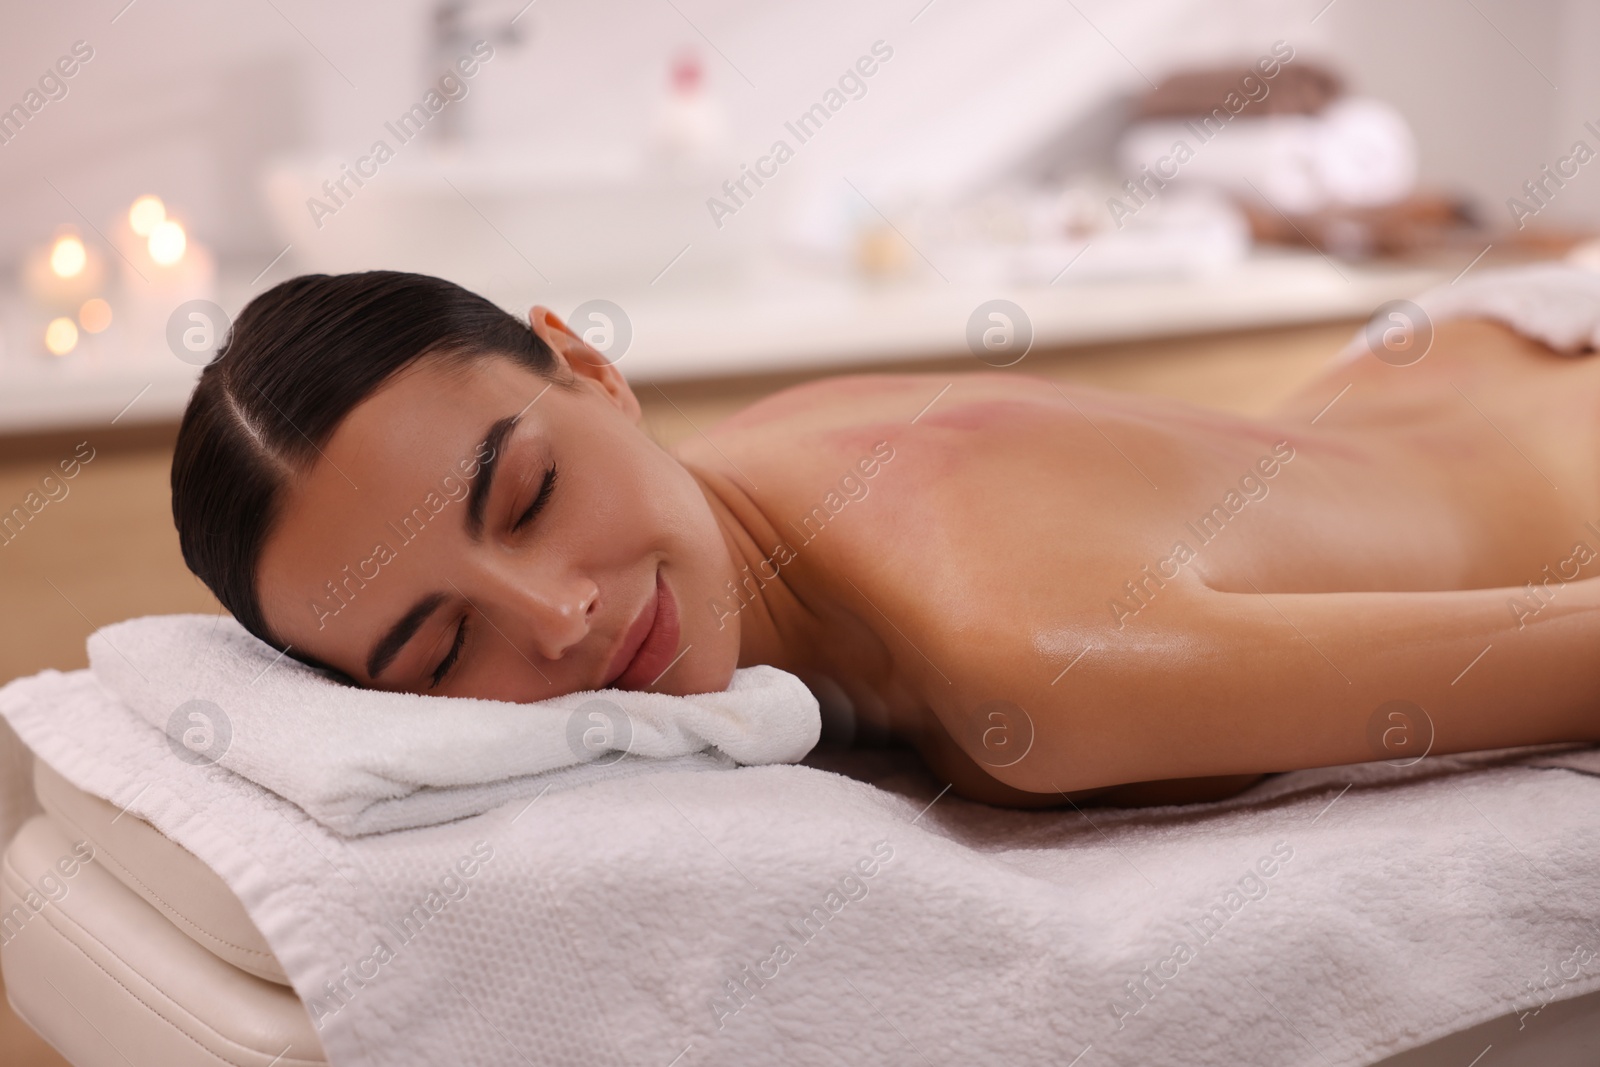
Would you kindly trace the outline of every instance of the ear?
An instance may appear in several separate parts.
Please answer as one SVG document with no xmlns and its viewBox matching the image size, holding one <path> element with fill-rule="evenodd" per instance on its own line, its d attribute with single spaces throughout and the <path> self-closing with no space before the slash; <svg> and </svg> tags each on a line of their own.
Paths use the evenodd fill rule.
<svg viewBox="0 0 1600 1067">
<path fill-rule="evenodd" d="M 571 331 L 558 315 L 545 306 L 537 305 L 530 310 L 529 323 L 534 333 L 547 345 L 576 381 L 594 386 L 634 422 L 639 422 L 642 415 L 638 400 L 623 375 L 605 356 Z"/>
</svg>

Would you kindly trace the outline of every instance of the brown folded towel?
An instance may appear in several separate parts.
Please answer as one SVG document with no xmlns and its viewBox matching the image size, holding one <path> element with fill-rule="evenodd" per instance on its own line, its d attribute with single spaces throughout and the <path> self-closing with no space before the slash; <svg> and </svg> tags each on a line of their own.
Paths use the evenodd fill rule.
<svg viewBox="0 0 1600 1067">
<path fill-rule="evenodd" d="M 1421 189 L 1401 201 L 1377 207 L 1334 205 L 1312 213 L 1287 216 L 1249 197 L 1240 200 L 1256 241 L 1311 247 L 1328 254 L 1356 260 L 1379 256 L 1399 256 L 1436 246 L 1476 225 L 1470 204 L 1464 197 Z"/>
<path fill-rule="evenodd" d="M 1134 117 L 1139 120 L 1160 118 L 1181 119 L 1211 114 L 1232 93 L 1245 97 L 1259 94 L 1258 83 L 1266 85 L 1270 91 L 1265 97 L 1251 102 L 1246 110 L 1251 115 L 1282 114 L 1314 114 L 1343 93 L 1342 79 L 1332 71 L 1316 64 L 1296 61 L 1282 66 L 1273 78 L 1266 78 L 1254 67 L 1246 66 L 1186 71 L 1171 75 L 1142 97 L 1134 108 Z"/>
</svg>

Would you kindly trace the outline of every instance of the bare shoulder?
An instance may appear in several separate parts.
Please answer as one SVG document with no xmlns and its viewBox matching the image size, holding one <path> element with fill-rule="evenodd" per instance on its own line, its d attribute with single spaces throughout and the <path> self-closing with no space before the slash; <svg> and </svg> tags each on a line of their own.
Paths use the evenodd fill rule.
<svg viewBox="0 0 1600 1067">
<path fill-rule="evenodd" d="M 859 531 L 862 536 L 886 536 L 905 527 L 915 510 L 937 509 L 940 497 L 961 492 L 960 479 L 948 477 L 964 473 L 969 481 L 985 468 L 999 464 L 1002 451 L 1026 446 L 1020 435 L 1050 433 L 1052 423 L 1066 422 L 1071 410 L 1049 380 L 1026 375 L 988 371 L 938 374 L 857 374 L 820 379 L 773 393 L 674 448 L 677 458 L 702 470 L 715 470 L 749 488 L 762 506 L 787 514 L 797 508 L 806 511 L 842 479 L 891 459 L 901 448 L 910 448 L 922 457 L 917 478 L 896 477 L 896 495 L 904 498 L 880 524 Z"/>
<path fill-rule="evenodd" d="M 916 375 L 871 374 L 828 377 L 788 388 L 769 395 L 678 444 L 673 450 L 679 459 L 705 469 L 717 469 L 734 478 L 772 492 L 812 485 L 818 476 L 839 465 L 841 456 L 851 456 L 892 434 L 896 426 L 906 426 L 927 398 L 917 399 L 922 392 L 935 393 Z"/>
<path fill-rule="evenodd" d="M 935 380 L 935 376 L 911 374 L 854 374 L 822 378 L 780 390 L 752 404 L 719 423 L 710 431 L 713 435 L 734 436 L 757 432 L 808 433 L 846 426 L 865 418 L 894 418 L 902 401 L 909 405 Z M 902 417 L 907 422 L 917 413 L 913 405 Z"/>
<path fill-rule="evenodd" d="M 707 429 L 705 438 L 687 444 L 680 454 L 686 458 L 705 461 L 718 447 L 731 455 L 738 452 L 759 463 L 762 456 L 802 449 L 836 458 L 837 451 L 853 452 L 911 424 L 932 407 L 942 410 L 955 405 L 999 401 L 1032 401 L 1056 395 L 1048 379 L 998 372 L 963 372 L 949 374 L 883 373 L 830 376 L 780 390 L 754 403 Z"/>
</svg>

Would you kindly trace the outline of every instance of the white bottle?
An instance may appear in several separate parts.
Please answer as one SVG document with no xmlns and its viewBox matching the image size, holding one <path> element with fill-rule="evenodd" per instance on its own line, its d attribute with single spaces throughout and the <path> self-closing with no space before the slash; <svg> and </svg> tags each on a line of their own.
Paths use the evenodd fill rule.
<svg viewBox="0 0 1600 1067">
<path fill-rule="evenodd" d="M 668 88 L 659 105 L 653 132 L 654 152 L 658 160 L 676 169 L 689 169 L 709 164 L 717 158 L 726 136 L 727 124 L 720 102 L 706 90 L 703 67 L 697 55 L 689 50 L 679 54 L 670 67 Z"/>
</svg>

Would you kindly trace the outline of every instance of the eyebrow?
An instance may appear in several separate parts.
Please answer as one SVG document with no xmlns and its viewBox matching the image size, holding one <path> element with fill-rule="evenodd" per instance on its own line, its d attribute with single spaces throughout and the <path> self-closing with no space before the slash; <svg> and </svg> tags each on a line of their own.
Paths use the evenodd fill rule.
<svg viewBox="0 0 1600 1067">
<path fill-rule="evenodd" d="M 484 513 L 489 498 L 505 440 L 520 422 L 521 413 L 497 420 L 488 430 L 478 451 L 479 456 L 487 449 L 490 455 L 481 462 L 478 472 L 472 477 L 465 518 L 467 534 L 474 540 L 481 539 L 484 522 Z"/>
<path fill-rule="evenodd" d="M 372 648 L 366 664 L 368 677 L 374 679 L 386 669 L 427 619 L 446 600 L 443 593 L 434 593 L 425 596 L 417 601 L 406 614 L 387 631 Z"/>
</svg>

